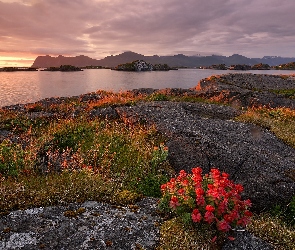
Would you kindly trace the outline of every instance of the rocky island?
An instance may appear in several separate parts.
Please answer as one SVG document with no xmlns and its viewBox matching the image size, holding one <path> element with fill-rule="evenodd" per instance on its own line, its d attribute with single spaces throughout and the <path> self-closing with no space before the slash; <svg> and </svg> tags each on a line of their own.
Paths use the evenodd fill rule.
<svg viewBox="0 0 295 250">
<path fill-rule="evenodd" d="M 5 163 L 0 161 L 2 180 L 0 187 L 4 199 L 0 199 L 0 249 L 152 249 L 209 249 L 210 241 L 201 242 L 190 229 L 182 229 L 170 215 L 160 214 L 157 208 L 159 184 L 165 182 L 165 176 L 173 176 L 183 169 L 188 172 L 196 166 L 201 166 L 206 174 L 212 168 L 217 168 L 229 174 L 231 180 L 244 185 L 243 198 L 252 200 L 252 211 L 257 215 L 246 230 L 236 230 L 234 241 L 226 240 L 215 249 L 294 249 L 295 236 L 294 228 L 277 224 L 276 219 L 270 221 L 264 216 L 272 208 L 295 204 L 295 146 L 294 133 L 295 103 L 295 80 L 288 76 L 281 76 L 246 74 L 226 74 L 219 76 L 214 76 L 201 80 L 194 89 L 138 89 L 119 94 L 100 91 L 70 98 L 49 98 L 32 104 L 11 106 L 1 109 L 0 140 L 3 149 L 9 143 L 9 148 L 27 149 L 33 142 L 32 136 L 42 136 L 44 141 L 45 131 L 40 134 L 39 126 L 47 126 L 46 131 L 53 130 L 46 142 L 40 141 L 41 145 L 36 143 L 33 168 L 23 168 L 22 173 L 27 177 L 36 169 L 35 181 L 28 185 L 29 181 L 15 182 L 6 176 L 8 172 L 13 170 L 13 161 L 6 172 Z M 159 136 L 168 148 L 166 159 L 162 146 L 154 147 L 151 154 L 154 158 L 145 166 L 145 161 L 140 161 L 141 169 L 133 170 L 131 163 L 120 172 L 110 173 L 120 168 L 119 162 L 126 158 L 119 149 L 136 147 L 144 154 L 148 154 L 148 147 L 139 145 Z M 34 189 L 40 177 L 37 173 L 46 175 L 51 168 L 58 172 L 66 166 L 65 177 L 69 178 L 69 170 L 81 168 L 81 159 L 87 172 L 74 181 L 70 181 L 73 190 L 67 185 L 65 191 L 61 189 L 69 180 L 59 181 L 59 185 L 43 185 L 42 189 L 50 188 L 49 193 L 54 193 L 49 200 L 44 192 Z M 111 135 L 103 137 L 103 141 L 111 138 L 120 146 L 116 149 L 112 143 L 96 147 L 91 138 L 96 137 L 93 133 L 107 124 L 108 129 L 112 126 L 108 121 L 115 121 L 116 126 Z M 132 132 L 132 137 L 136 135 L 136 128 L 140 128 L 140 136 L 148 129 L 142 143 L 138 136 L 135 143 L 126 139 L 120 140 L 114 134 L 122 125 Z M 134 186 L 126 186 L 125 180 L 130 172 L 130 177 L 137 176 Z M 99 164 L 89 170 L 91 159 L 98 156 Z M 92 152 L 87 159 L 81 158 L 87 148 Z M 106 188 L 113 182 L 117 184 L 110 191 Z M 97 188 L 100 178 L 103 178 L 103 185 Z M 104 159 L 115 164 L 104 165 Z M 86 178 L 88 185 L 84 184 L 80 178 Z M 142 175 L 137 175 L 143 167 L 145 169 Z M 49 175 L 45 183 L 53 181 Z M 282 125 L 277 132 L 276 123 Z M 119 190 L 122 186 L 130 190 Z M 128 160 L 137 158 L 127 156 Z M 11 186 L 15 187 L 10 195 Z M 53 120 L 57 125 L 50 125 Z M 152 173 L 147 167 L 152 166 Z M 152 193 L 152 186 L 156 186 Z M 104 130 L 104 134 L 110 130 Z"/>
<path fill-rule="evenodd" d="M 171 68 L 166 64 L 155 64 L 153 65 L 144 61 L 145 60 L 137 60 L 130 63 L 121 64 L 111 69 L 114 69 L 112 70 L 125 71 L 138 71 L 136 72 L 143 71 L 161 71 L 178 70 L 175 68 Z"/>
<path fill-rule="evenodd" d="M 23 71 L 37 71 L 37 68 L 31 67 L 2 67 L 4 68 L 0 68 L 0 72 L 8 72 Z"/>
<path fill-rule="evenodd" d="M 69 65 L 62 65 L 59 67 L 51 67 L 41 70 L 44 71 L 60 71 L 64 72 L 77 71 L 84 71 L 80 68 L 75 66 Z"/>
</svg>

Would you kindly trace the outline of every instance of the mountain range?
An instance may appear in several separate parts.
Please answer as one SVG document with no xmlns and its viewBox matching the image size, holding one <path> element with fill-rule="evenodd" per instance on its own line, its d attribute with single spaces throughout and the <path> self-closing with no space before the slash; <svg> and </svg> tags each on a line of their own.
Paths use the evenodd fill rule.
<svg viewBox="0 0 295 250">
<path fill-rule="evenodd" d="M 287 63 L 295 61 L 295 58 L 270 56 L 265 56 L 262 58 L 248 58 L 244 56 L 238 54 L 234 54 L 228 57 L 219 55 L 203 56 L 188 56 L 181 54 L 170 56 L 160 56 L 156 55 L 150 56 L 146 56 L 133 52 L 129 51 L 115 56 L 111 55 L 99 60 L 91 58 L 87 56 L 82 55 L 74 57 L 67 57 L 60 55 L 57 57 L 52 57 L 48 55 L 44 56 L 38 56 L 31 67 L 38 68 L 58 67 L 61 65 L 72 65 L 78 67 L 95 66 L 108 67 L 112 68 L 120 64 L 131 62 L 137 60 L 143 60 L 149 63 L 154 64 L 167 64 L 171 67 L 195 67 L 210 66 L 214 64 L 224 64 L 228 66 L 240 64 L 253 65 L 260 63 L 267 64 L 271 66 Z"/>
</svg>

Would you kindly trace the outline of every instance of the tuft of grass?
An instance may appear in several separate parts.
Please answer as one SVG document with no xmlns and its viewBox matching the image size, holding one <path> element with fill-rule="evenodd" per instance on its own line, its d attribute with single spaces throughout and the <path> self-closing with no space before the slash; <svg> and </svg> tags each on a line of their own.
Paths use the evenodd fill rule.
<svg viewBox="0 0 295 250">
<path fill-rule="evenodd" d="M 149 96 L 148 96 L 147 100 L 150 101 L 169 101 L 171 98 L 171 96 L 169 96 L 166 94 L 158 92 L 154 92 L 154 93 Z"/>
<path fill-rule="evenodd" d="M 277 90 L 270 90 L 270 92 L 277 94 L 283 95 L 283 96 L 287 98 L 294 99 L 295 97 L 295 89 L 281 89 Z"/>
<path fill-rule="evenodd" d="M 277 205 L 273 207 L 270 211 L 270 214 L 283 220 L 287 225 L 295 227 L 295 196 L 293 196 L 290 202 L 285 206 Z"/>
<path fill-rule="evenodd" d="M 187 250 L 193 249 L 200 250 L 207 250 L 220 249 L 217 245 L 212 243 L 211 240 L 214 236 L 214 233 L 210 231 L 205 229 L 201 230 L 197 230 L 193 227 L 189 227 L 185 226 L 180 218 L 173 218 L 166 221 L 161 225 L 160 230 L 160 240 L 157 250 L 165 250 L 167 249 L 172 250 L 176 250 L 180 249 Z"/>
<path fill-rule="evenodd" d="M 0 199 L 0 211 L 8 211 L 37 206 L 47 206 L 70 202 L 80 202 L 88 200 L 106 201 L 121 204 L 133 203 L 143 195 L 159 196 L 160 185 L 167 181 L 167 171 L 162 168 L 169 168 L 166 163 L 167 152 L 163 150 L 164 145 L 160 143 L 165 139 L 153 128 L 148 129 L 141 126 L 130 127 L 119 121 L 109 121 L 97 119 L 88 119 L 84 117 L 77 118 L 53 120 L 47 126 L 21 133 L 20 137 L 28 143 L 25 147 L 5 139 L 0 145 L 0 190 L 2 195 Z M 38 171 L 38 164 L 46 171 Z"/>
<path fill-rule="evenodd" d="M 38 103 L 25 106 L 25 111 L 0 110 L 0 130 L 7 130 L 18 136 L 17 142 L 9 137 L 0 143 L 0 216 L 12 210 L 43 206 L 47 206 L 92 200 L 107 202 L 119 205 L 127 205 L 132 204 L 145 195 L 160 197 L 160 185 L 166 182 L 175 174 L 167 160 L 167 151 L 162 143 L 166 139 L 157 132 L 155 128 L 146 128 L 140 125 L 130 127 L 120 121 L 111 121 L 87 118 L 89 111 L 95 108 L 113 105 L 135 105 L 137 101 L 162 100 L 213 103 L 204 99 L 185 95 L 179 96 L 167 93 L 161 92 L 150 95 L 136 95 L 127 92 L 116 94 L 110 92 L 100 91 L 98 98 L 83 102 L 79 98 L 67 99 L 59 103 L 47 104 Z M 161 224 L 161 237 L 158 249 L 218 249 L 219 246 L 212 244 L 211 239 L 215 234 L 205 228 L 193 228 L 183 223 L 179 218 L 173 218 Z M 295 146 L 294 132 L 295 110 L 283 109 L 252 108 L 245 113 L 237 120 L 251 122 L 268 127 L 281 138 L 291 145 Z M 294 249 L 294 228 L 287 224 L 277 215 L 262 215 L 255 218 L 249 228 L 252 233 L 274 244 L 280 249 Z M 46 165 L 48 172 L 36 171 L 36 166 L 41 163 Z M 75 216 L 84 212 L 82 208 L 78 211 L 68 211 L 67 216 Z M 42 116 L 42 112 L 56 115 L 53 120 L 50 116 Z M 79 117 L 68 115 L 78 109 Z M 292 214 L 293 202 L 288 211 Z M 35 112 L 41 112 L 36 116 L 30 116 Z M 291 171 L 290 176 L 295 176 Z"/>
<path fill-rule="evenodd" d="M 254 124 L 270 129 L 275 135 L 286 143 L 295 148 L 295 110 L 288 108 L 273 108 L 259 107 L 257 108 L 250 108 L 243 114 L 236 118 L 237 121 L 254 123 Z"/>
<path fill-rule="evenodd" d="M 275 249 L 284 250 L 291 250 L 295 249 L 295 227 L 288 225 L 278 217 L 271 216 L 269 213 L 261 213 L 263 214 L 256 215 L 253 219 L 251 223 L 247 226 L 247 230 L 252 233 L 256 236 L 259 237 L 272 244 L 277 248 Z"/>
<path fill-rule="evenodd" d="M 114 187 L 109 181 L 103 179 L 98 175 L 85 171 L 81 171 L 77 172 L 64 172 L 60 174 L 56 174 L 56 173 L 45 176 L 39 175 L 18 176 L 18 178 L 9 178 L 3 179 L 0 183 L 0 189 L 1 193 L 0 200 L 0 208 L 1 214 L 12 210 L 29 208 L 32 207 L 49 206 L 71 202 L 82 202 L 88 200 L 109 201 L 112 195 Z"/>
</svg>

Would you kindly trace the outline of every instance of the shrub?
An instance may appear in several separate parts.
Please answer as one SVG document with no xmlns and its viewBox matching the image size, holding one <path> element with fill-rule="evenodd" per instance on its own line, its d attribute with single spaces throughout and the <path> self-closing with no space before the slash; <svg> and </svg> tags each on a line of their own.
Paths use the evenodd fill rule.
<svg viewBox="0 0 295 250">
<path fill-rule="evenodd" d="M 159 205 L 163 211 L 175 213 L 183 219 L 185 223 L 192 223 L 193 225 L 204 224 L 218 233 L 226 233 L 237 226 L 246 226 L 250 221 L 252 214 L 248 209 L 251 205 L 250 200 L 242 200 L 240 195 L 243 190 L 243 187 L 228 180 L 229 175 L 225 173 L 220 173 L 219 169 L 211 169 L 209 174 L 202 176 L 202 169 L 198 167 L 193 169 L 191 175 L 182 170 L 177 178 L 173 178 L 167 183 L 162 185 L 161 188 L 163 195 Z"/>
<path fill-rule="evenodd" d="M 7 140 L 4 140 L 0 145 L 0 175 L 9 176 L 16 176 L 18 175 L 20 170 L 24 167 L 24 152 L 21 147 L 22 146 L 14 144 Z"/>
</svg>

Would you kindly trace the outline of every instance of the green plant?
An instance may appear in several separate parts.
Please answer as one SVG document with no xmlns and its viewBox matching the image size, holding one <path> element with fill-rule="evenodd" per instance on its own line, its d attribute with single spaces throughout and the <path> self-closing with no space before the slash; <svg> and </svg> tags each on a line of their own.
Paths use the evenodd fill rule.
<svg viewBox="0 0 295 250">
<path fill-rule="evenodd" d="M 79 122 L 72 120 L 70 120 L 62 126 L 62 128 L 54 133 L 53 135 L 53 139 L 51 143 L 53 145 L 53 149 L 57 149 L 61 152 L 69 148 L 74 152 L 76 152 L 81 145 L 82 144 L 83 149 L 87 149 L 91 145 L 93 140 L 92 139 L 94 135 L 93 127 L 89 124 L 85 122 Z"/>
<path fill-rule="evenodd" d="M 271 130 L 275 135 L 286 143 L 295 148 L 295 113 L 294 109 L 286 108 L 271 108 L 259 107 L 257 108 L 250 108 L 243 114 L 236 118 L 237 121 L 242 122 L 248 122 L 253 123 Z"/>
<path fill-rule="evenodd" d="M 148 97 L 148 100 L 151 101 L 167 101 L 169 100 L 169 96 L 166 95 L 161 93 L 154 93 Z"/>
<path fill-rule="evenodd" d="M 243 187 L 228 180 L 229 175 L 225 173 L 220 173 L 219 169 L 212 169 L 208 175 L 201 176 L 202 170 L 200 167 L 192 169 L 192 175 L 188 174 L 183 170 L 181 170 L 179 176 L 177 178 L 173 178 L 167 183 L 162 185 L 161 188 L 163 195 L 159 205 L 162 210 L 168 212 L 173 212 L 177 215 L 183 218 L 185 223 L 189 223 L 189 219 L 194 225 L 201 224 L 206 224 L 211 229 L 217 232 L 226 233 L 237 226 L 246 226 L 250 221 L 252 214 L 248 209 L 251 205 L 250 200 L 242 201 L 240 195 L 243 190 Z"/>
<path fill-rule="evenodd" d="M 295 89 L 281 89 L 277 90 L 270 90 L 270 92 L 274 92 L 273 93 L 282 95 L 286 97 L 287 98 L 289 98 L 294 99 L 295 97 Z"/>
<path fill-rule="evenodd" d="M 168 177 L 162 174 L 156 175 L 150 173 L 146 176 L 138 183 L 137 188 L 138 192 L 139 192 L 146 196 L 159 198 L 160 196 L 161 198 L 161 191 L 160 186 L 164 183 L 168 181 Z"/>
<path fill-rule="evenodd" d="M 155 146 L 152 152 L 152 158 L 150 161 L 150 171 L 145 175 L 141 178 L 137 185 L 137 190 L 147 196 L 156 197 L 160 197 L 161 193 L 160 186 L 164 183 L 168 181 L 168 177 L 165 175 L 161 173 L 159 173 L 160 166 L 167 160 L 168 152 L 168 147 L 165 146 L 162 142 L 159 147 Z"/>
<path fill-rule="evenodd" d="M 293 196 L 290 202 L 285 206 L 277 205 L 273 207 L 270 211 L 270 213 L 274 216 L 278 217 L 285 221 L 288 225 L 295 226 L 295 196 Z"/>
<path fill-rule="evenodd" d="M 1 174 L 5 176 L 17 176 L 22 169 L 23 169 L 25 164 L 24 157 L 24 152 L 20 145 L 14 144 L 8 140 L 4 140 L 0 145 L 0 174 Z"/>
</svg>

